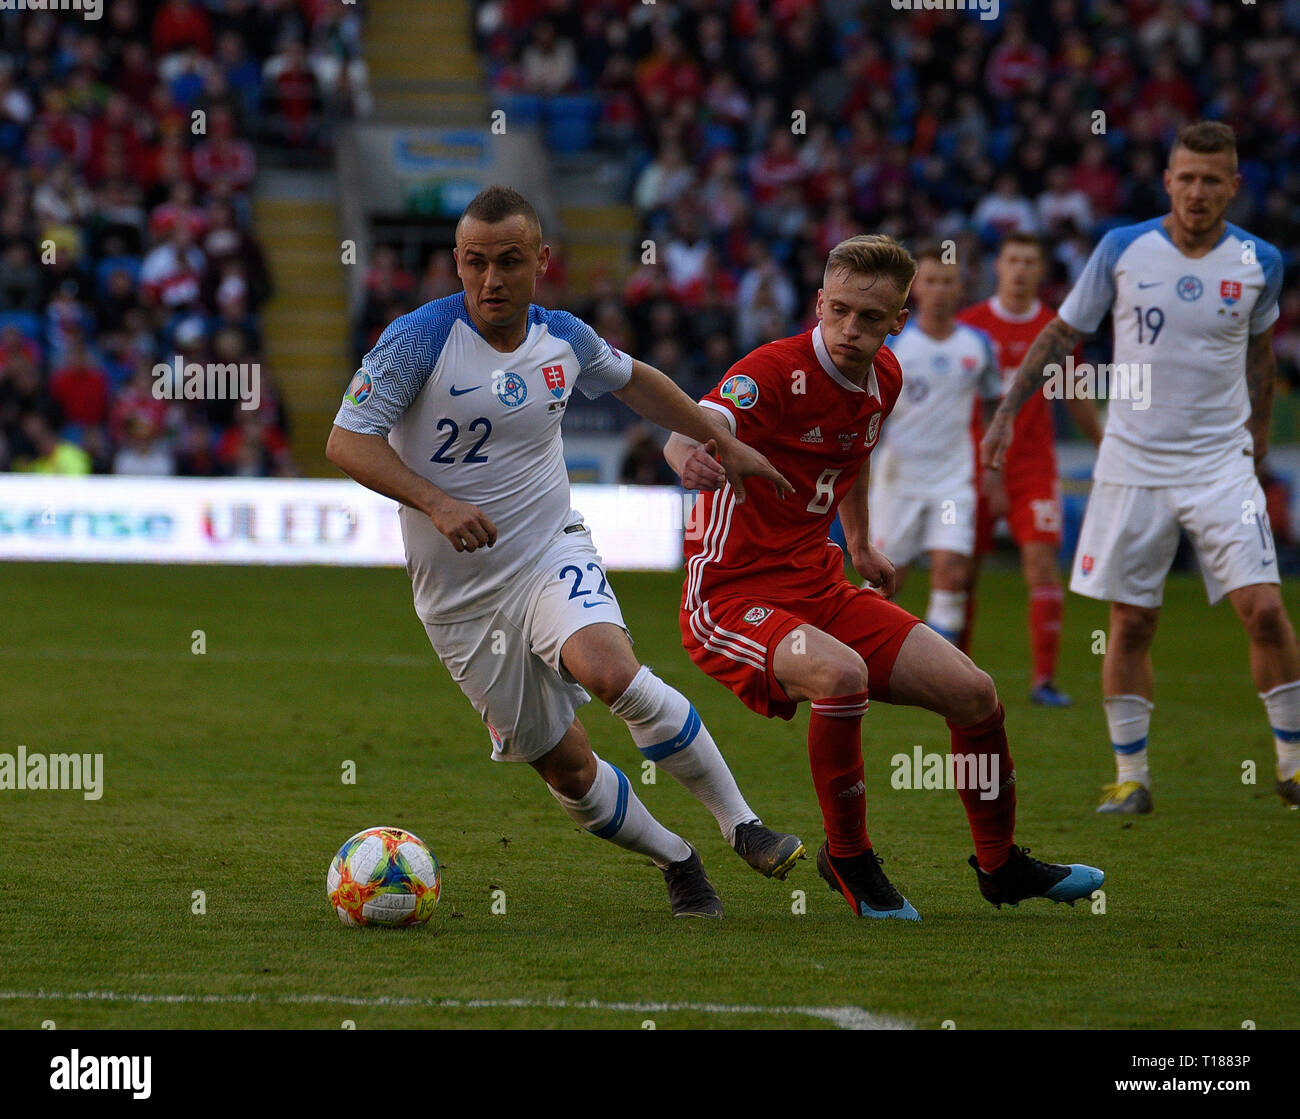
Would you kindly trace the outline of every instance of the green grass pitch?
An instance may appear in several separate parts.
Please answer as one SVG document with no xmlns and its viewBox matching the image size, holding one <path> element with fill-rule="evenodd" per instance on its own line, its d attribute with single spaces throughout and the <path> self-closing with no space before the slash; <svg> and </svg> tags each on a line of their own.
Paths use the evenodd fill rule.
<svg viewBox="0 0 1300 1119">
<path fill-rule="evenodd" d="M 95 802 L 74 791 L 0 791 L 0 1026 L 117 1028 L 378 1027 L 535 1028 L 830 1027 L 888 1019 L 921 1028 L 1207 1028 L 1300 1027 L 1291 980 L 1300 907 L 1290 870 L 1300 819 L 1272 794 L 1272 742 L 1246 670 L 1246 642 L 1228 606 L 1208 610 L 1198 580 L 1172 578 L 1156 647 L 1157 705 L 1151 734 L 1156 814 L 1135 820 L 1094 815 L 1100 784 L 1111 778 L 1092 632 L 1104 628 L 1104 605 L 1069 597 L 1059 683 L 1079 701 L 1072 711 L 1045 711 L 1029 706 L 1024 587 L 1013 572 L 985 573 L 974 651 L 1000 685 L 1019 774 L 1019 840 L 1045 859 L 1089 861 L 1106 869 L 1104 913 L 1037 902 L 996 912 L 979 897 L 969 867 L 970 837 L 956 792 L 892 789 L 889 760 L 898 751 L 948 749 L 943 721 L 924 712 L 874 705 L 865 723 L 870 831 L 891 877 L 923 914 L 923 924 L 858 921 L 804 861 L 784 884 L 759 878 L 728 851 L 708 814 L 665 775 L 648 787 L 627 732 L 596 703 L 582 713 L 598 751 L 627 772 L 653 813 L 697 843 L 727 908 L 723 922 L 672 921 L 661 877 L 647 862 L 578 831 L 526 767 L 492 765 L 487 736 L 428 648 L 402 571 L 12 564 L 2 571 L 7 607 L 0 616 L 0 751 L 103 753 L 104 794 Z M 613 576 L 641 658 L 695 701 L 756 810 L 816 848 L 823 837 L 806 761 L 806 707 L 792 724 L 759 719 L 687 661 L 676 631 L 679 576 Z M 396 931 L 345 929 L 325 901 L 325 868 L 342 840 L 362 827 L 393 823 L 422 835 L 443 864 L 443 901 L 428 928 Z M 924 604 L 923 577 L 902 596 L 912 610 Z M 1256 784 L 1242 781 L 1245 762 L 1258 767 Z M 504 913 L 493 913 L 493 890 L 504 891 Z"/>
</svg>

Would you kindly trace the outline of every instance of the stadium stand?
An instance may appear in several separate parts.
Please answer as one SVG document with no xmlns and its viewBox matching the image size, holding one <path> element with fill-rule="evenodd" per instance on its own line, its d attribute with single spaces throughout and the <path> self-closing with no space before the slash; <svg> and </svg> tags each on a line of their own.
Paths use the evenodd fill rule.
<svg viewBox="0 0 1300 1119">
<path fill-rule="evenodd" d="M 967 261 L 982 261 L 969 278 L 972 301 L 990 289 L 986 251 L 1008 229 L 1029 229 L 1047 237 L 1054 265 L 1048 297 L 1058 300 L 1108 228 L 1162 212 L 1166 202 L 1158 177 L 1177 126 L 1200 116 L 1228 120 L 1238 131 L 1244 187 L 1229 217 L 1278 244 L 1287 259 L 1287 295 L 1276 334 L 1281 378 L 1300 386 L 1300 297 L 1295 294 L 1300 246 L 1300 117 L 1295 64 L 1300 55 L 1300 2 L 1253 6 L 1204 0 L 1057 0 L 1032 4 L 1003 3 L 996 22 L 958 11 L 908 12 L 845 0 L 688 0 L 670 5 L 645 5 L 627 0 L 478 0 L 476 30 L 496 101 L 520 107 L 544 126 L 556 152 L 583 147 L 622 167 L 638 227 L 629 247 L 651 237 L 660 248 L 657 261 L 589 291 L 569 293 L 575 307 L 634 352 L 659 357 L 690 390 L 697 390 L 753 345 L 809 325 L 825 253 L 840 237 L 874 229 L 911 241 L 953 236 Z M 801 110 L 807 128 L 799 135 L 789 127 Z"/>
<path fill-rule="evenodd" d="M 328 152 L 331 124 L 368 107 L 356 9 L 315 0 L 112 0 L 93 21 L 74 11 L 6 11 L 0 21 L 0 421 L 0 470 L 255 476 L 298 472 L 287 442 L 290 422 L 265 351 L 263 312 L 273 285 L 253 207 L 260 162 L 316 166 Z M 151 370 L 180 356 L 183 363 L 257 365 L 261 377 L 260 406 L 251 412 L 233 400 L 158 400 Z"/>
<path fill-rule="evenodd" d="M 1048 298 L 1059 298 L 1107 228 L 1163 210 L 1159 173 L 1176 126 L 1197 115 L 1228 120 L 1238 131 L 1245 187 L 1229 215 L 1281 247 L 1288 269 L 1276 342 L 1282 388 L 1300 387 L 1300 106 L 1296 95 L 1300 0 L 1258 6 L 1205 0 L 1057 0 L 1031 5 L 1005 0 L 996 22 L 961 12 L 905 12 L 852 0 L 694 0 L 654 5 L 628 0 L 391 0 L 366 12 L 326 0 L 113 0 L 99 24 L 49 12 L 5 12 L 0 32 L 0 468 L 109 470 L 121 468 L 194 472 L 290 472 L 319 464 L 289 450 L 290 416 L 316 430 L 357 357 L 397 313 L 459 287 L 445 245 L 373 242 L 352 321 L 332 268 L 341 234 L 335 199 L 264 190 L 268 168 L 328 168 L 336 122 L 370 113 L 385 121 L 481 126 L 491 108 L 541 131 L 562 205 L 549 237 L 561 251 L 539 299 L 580 312 L 614 343 L 661 365 L 696 393 L 745 350 L 808 324 L 826 250 L 844 235 L 870 228 L 908 239 L 954 237 L 971 267 L 971 300 L 988 293 L 987 250 L 1008 228 L 1044 233 L 1054 261 Z M 175 356 L 204 361 L 258 361 L 267 385 L 257 455 L 230 455 L 237 409 L 196 401 L 143 407 L 140 370 Z M 573 409 L 568 426 L 610 432 L 632 418 L 599 401 Z M 56 443 L 82 451 L 52 460 L 33 441 L 30 414 L 39 412 Z M 1283 395 L 1276 411 L 1277 440 L 1300 439 L 1300 411 Z M 191 130 L 193 111 L 206 113 L 206 132 Z M 646 240 L 655 242 L 655 263 L 641 264 Z M 439 42 L 438 66 L 429 67 L 428 42 Z"/>
</svg>

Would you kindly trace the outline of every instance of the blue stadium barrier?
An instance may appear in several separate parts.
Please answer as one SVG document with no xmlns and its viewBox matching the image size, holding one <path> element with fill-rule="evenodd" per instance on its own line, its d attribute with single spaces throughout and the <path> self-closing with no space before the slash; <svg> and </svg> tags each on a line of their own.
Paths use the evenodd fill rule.
<svg viewBox="0 0 1300 1119">
<path fill-rule="evenodd" d="M 543 99 L 535 94 L 514 93 L 504 95 L 501 99 L 502 106 L 510 123 L 518 125 L 534 125 L 540 123 L 543 113 Z"/>
<path fill-rule="evenodd" d="M 549 99 L 546 105 L 546 134 L 548 147 L 565 154 L 586 151 L 593 146 L 595 139 L 595 124 L 600 112 L 600 103 L 597 98 L 587 95 L 558 95 Z"/>
</svg>

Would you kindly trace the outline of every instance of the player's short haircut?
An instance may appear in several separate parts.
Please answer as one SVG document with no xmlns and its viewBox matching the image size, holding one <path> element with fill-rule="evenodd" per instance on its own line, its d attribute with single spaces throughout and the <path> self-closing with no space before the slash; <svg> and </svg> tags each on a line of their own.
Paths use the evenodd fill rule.
<svg viewBox="0 0 1300 1119">
<path fill-rule="evenodd" d="M 916 275 L 917 262 L 903 245 L 888 235 L 880 234 L 863 234 L 846 239 L 834 247 L 828 256 L 823 281 L 824 285 L 835 271 L 849 275 L 882 276 L 890 280 L 900 294 L 907 292 Z"/>
<path fill-rule="evenodd" d="M 1035 234 L 1023 231 L 1011 231 L 1004 236 L 999 245 L 999 253 L 1008 246 L 1015 245 L 1023 245 L 1031 247 L 1037 250 L 1040 256 L 1046 257 L 1045 247 L 1042 239 Z"/>
<path fill-rule="evenodd" d="M 531 229 L 535 230 L 539 248 L 542 240 L 540 221 L 534 207 L 523 195 L 511 188 L 494 184 L 479 192 L 465 208 L 460 221 L 467 217 L 489 224 L 494 224 L 515 216 L 523 216 Z M 460 224 L 458 220 L 457 233 Z"/>
<path fill-rule="evenodd" d="M 1178 132 L 1170 152 L 1170 163 L 1174 153 L 1180 148 L 1199 154 L 1214 154 L 1224 152 L 1231 153 L 1234 173 L 1237 166 L 1237 152 L 1235 135 L 1231 127 L 1223 122 L 1213 121 L 1200 121 L 1183 126 Z"/>
</svg>

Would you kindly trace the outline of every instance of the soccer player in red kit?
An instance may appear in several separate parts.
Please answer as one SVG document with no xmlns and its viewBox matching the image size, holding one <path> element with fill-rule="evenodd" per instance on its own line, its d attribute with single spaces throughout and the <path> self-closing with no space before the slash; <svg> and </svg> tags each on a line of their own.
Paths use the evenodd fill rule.
<svg viewBox="0 0 1300 1119">
<path fill-rule="evenodd" d="M 1105 877 L 1093 867 L 1042 863 L 1014 844 L 1015 774 L 994 683 L 964 653 L 888 599 L 896 579 L 892 563 L 870 543 L 867 502 L 870 453 L 901 389 L 902 374 L 884 339 L 901 331 L 916 262 L 893 238 L 872 235 L 850 238 L 831 251 L 817 305 L 818 326 L 801 335 L 763 345 L 736 364 L 701 403 L 715 414 L 719 433 L 732 431 L 763 453 L 796 489 L 783 499 L 766 486 L 750 486 L 747 497 L 734 491 L 712 456 L 712 447 L 674 434 L 664 452 L 687 488 L 702 490 L 687 544 L 687 573 L 680 618 L 684 644 L 693 661 L 761 715 L 791 719 L 800 701 L 812 701 L 808 753 L 828 840 L 816 857 L 819 873 L 859 916 L 919 920 L 918 913 L 886 878 L 867 832 L 861 726 L 870 694 L 880 701 L 922 706 L 947 718 L 959 789 L 977 850 L 971 859 L 982 894 L 997 906 L 1036 897 L 1069 902 L 1091 895 Z M 838 508 L 854 565 L 869 585 L 858 589 L 845 578 L 842 554 L 826 535 Z"/>
<path fill-rule="evenodd" d="M 979 470 L 975 548 L 966 603 L 966 623 L 959 646 L 969 653 L 975 606 L 974 588 L 981 556 L 993 551 L 993 531 L 998 518 L 1005 515 L 1021 554 L 1022 570 L 1029 589 L 1029 628 L 1033 668 L 1031 701 L 1044 706 L 1066 707 L 1073 701 L 1054 686 L 1065 597 L 1056 558 L 1061 542 L 1062 509 L 1051 410 L 1042 391 L 1028 401 L 1016 418 L 1011 445 L 1001 471 Z M 1043 244 L 1032 234 L 1013 233 L 1004 238 L 995 261 L 996 294 L 958 314 L 957 320 L 981 330 L 991 339 L 1005 386 L 1014 378 L 1031 343 L 1056 313 L 1036 296 L 1045 266 Z M 1091 402 L 1069 398 L 1066 403 L 1074 419 L 1094 445 L 1100 444 L 1101 427 Z M 977 409 L 971 421 L 976 446 L 983 437 L 982 409 Z"/>
</svg>

